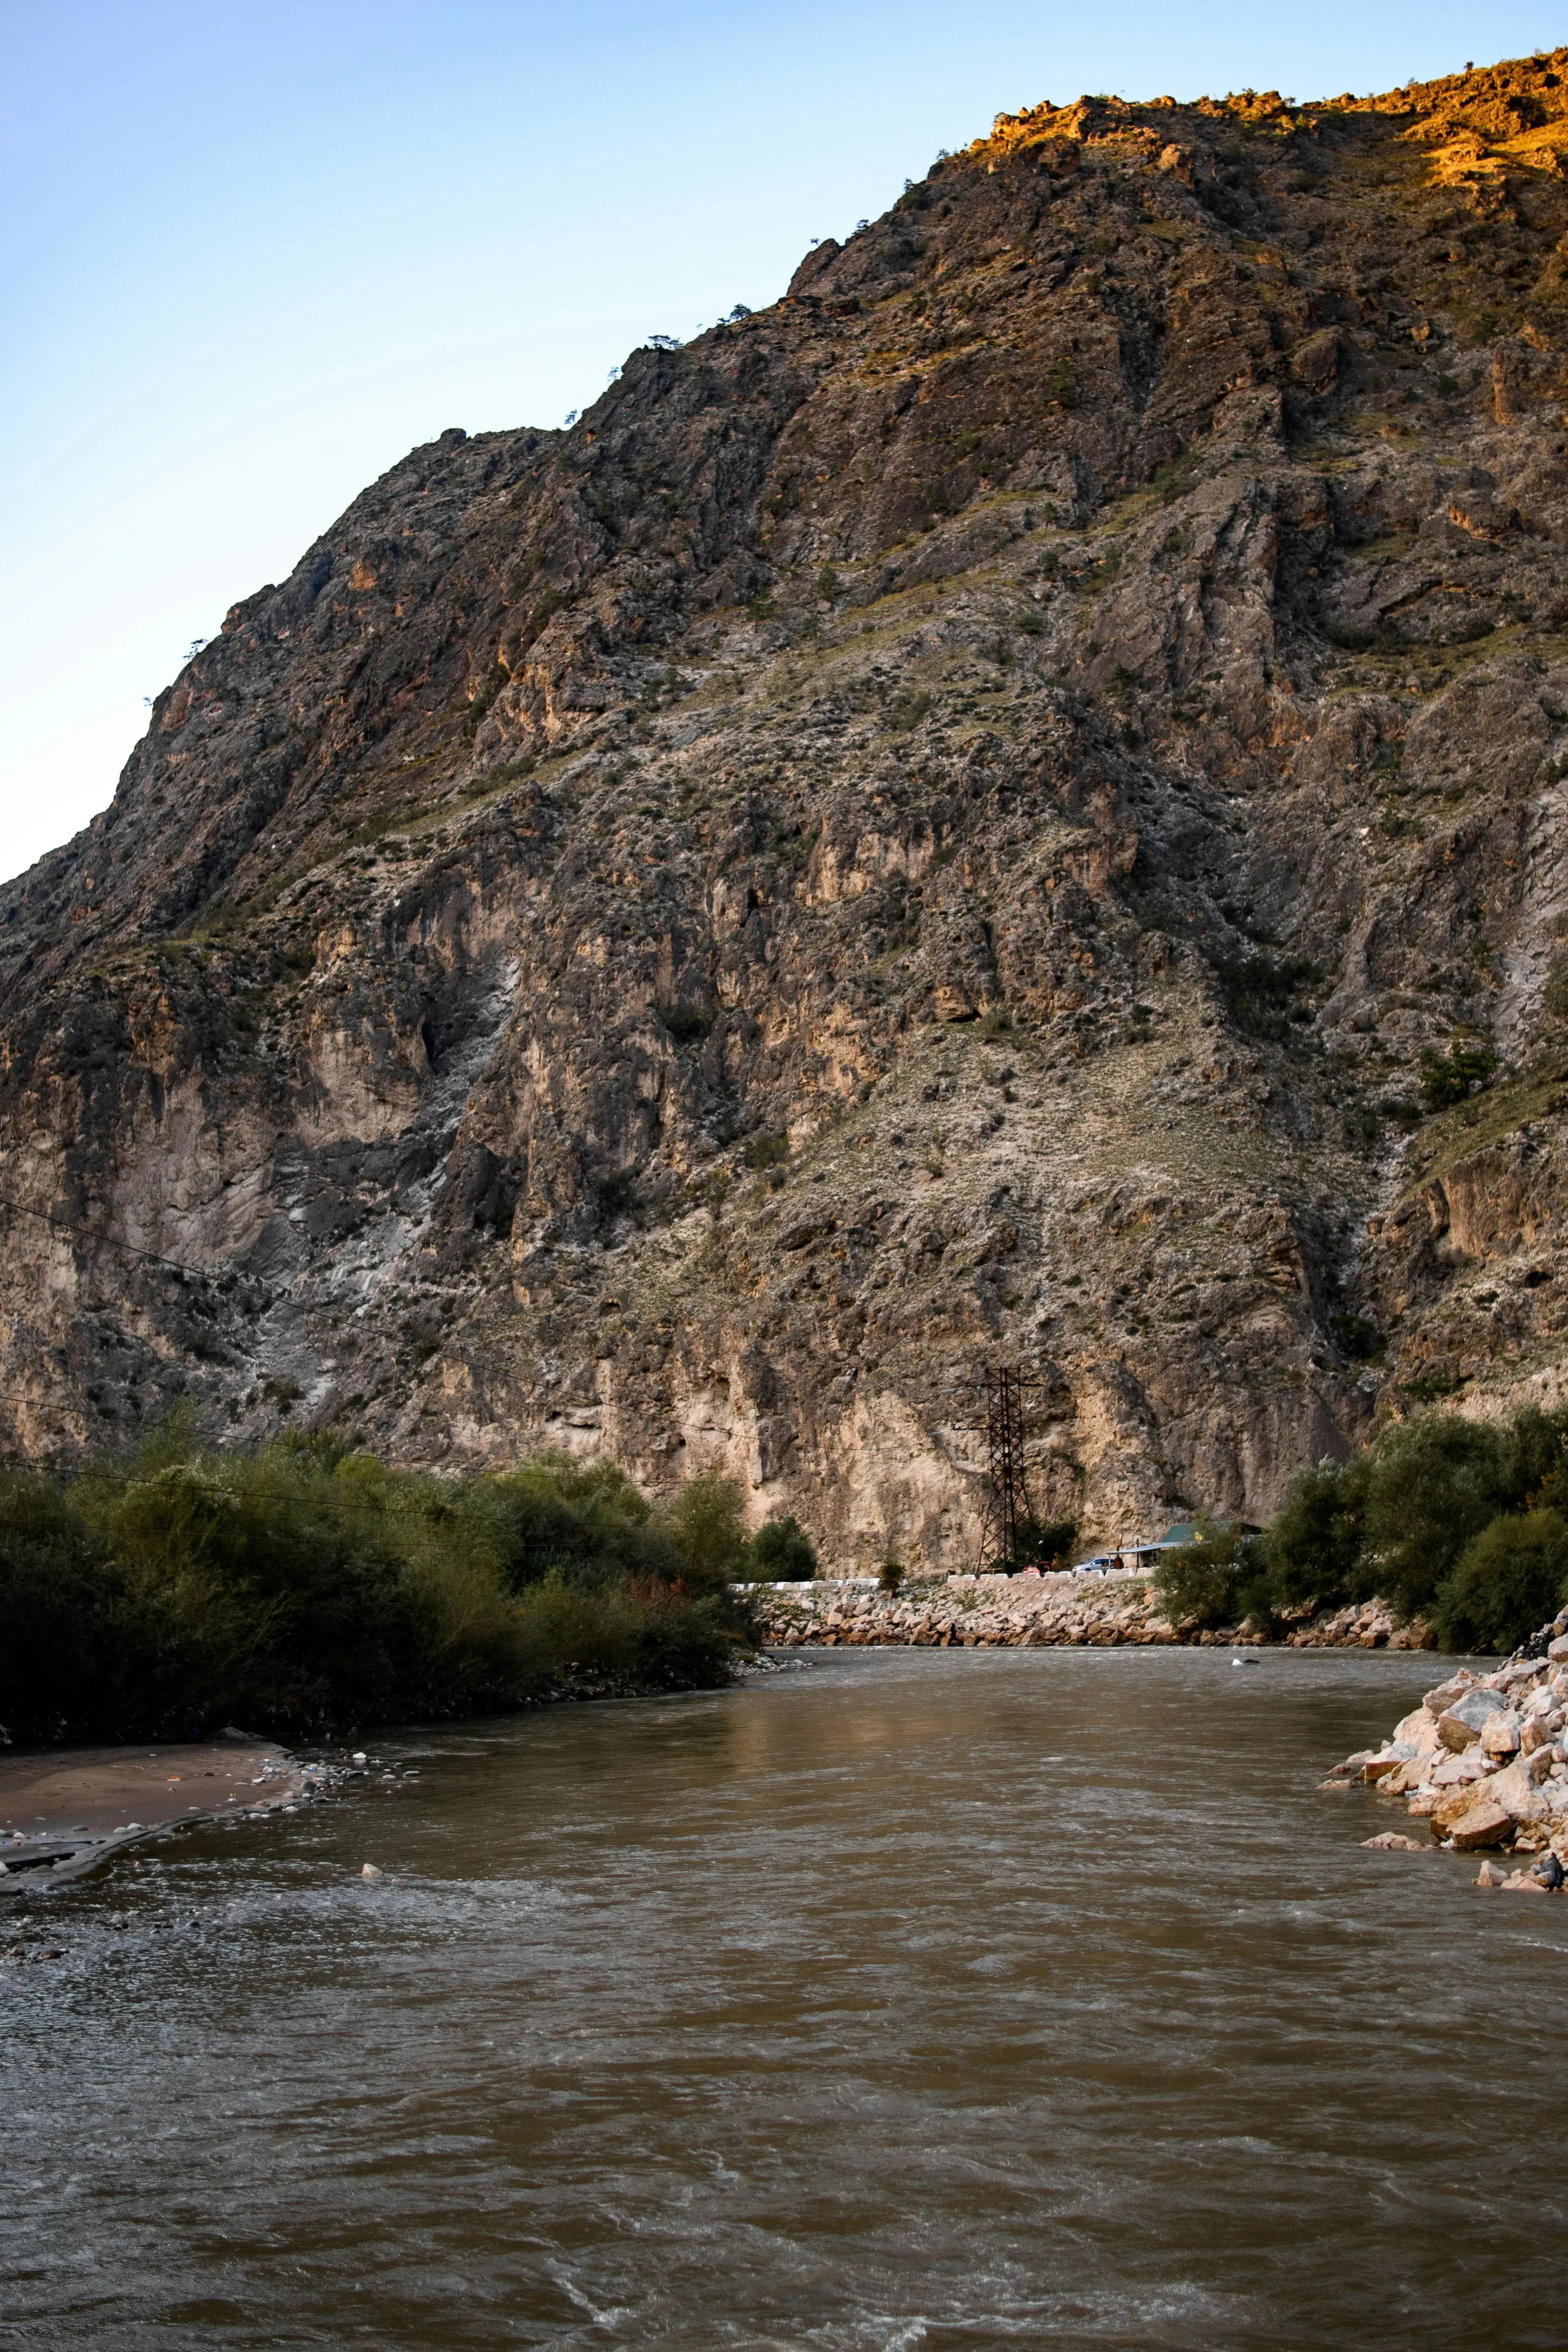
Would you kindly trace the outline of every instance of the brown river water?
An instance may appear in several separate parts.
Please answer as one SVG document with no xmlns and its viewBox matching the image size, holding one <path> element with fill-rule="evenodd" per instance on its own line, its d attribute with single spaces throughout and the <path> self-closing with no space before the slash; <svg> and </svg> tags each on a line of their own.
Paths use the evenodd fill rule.
<svg viewBox="0 0 1568 2352">
<path fill-rule="evenodd" d="M 92 2352 L 244 2347 L 822 2347 L 822 2352 L 1016 2346 L 1310 2348 L 1563 2347 L 1568 1902 L 1476 1892 L 1474 1859 L 1359 1851 L 1396 1809 L 1314 1786 L 1331 1762 L 1388 1730 L 1434 1675 L 1419 1654 L 1289 1654 L 1238 1670 L 1226 1651 L 826 1652 L 729 1693 L 558 1710 L 369 1743 L 374 1756 L 419 1759 L 417 1784 L 363 1792 L 265 1828 L 199 1830 L 145 1863 L 30 1905 L 64 1954 L 0 1977 L 0 2343 Z"/>
</svg>

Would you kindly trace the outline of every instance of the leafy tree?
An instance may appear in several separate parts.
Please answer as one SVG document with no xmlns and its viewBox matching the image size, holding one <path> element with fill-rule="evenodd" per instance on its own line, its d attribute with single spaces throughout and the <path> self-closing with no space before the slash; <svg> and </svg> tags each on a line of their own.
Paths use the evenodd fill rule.
<svg viewBox="0 0 1568 2352">
<path fill-rule="evenodd" d="M 487 1526 L 500 1544 L 506 1580 L 515 1591 L 554 1572 L 579 1585 L 602 1587 L 626 1575 L 676 1580 L 683 1572 L 683 1560 L 668 1532 L 655 1522 L 648 1501 L 616 1465 L 601 1457 L 584 1465 L 560 1452 L 546 1452 L 509 1473 L 460 1489 L 461 1506 L 471 1527 Z M 452 1482 L 441 1481 L 442 1489 L 451 1492 Z"/>
<path fill-rule="evenodd" d="M 252 1454 L 203 1450 L 188 1417 L 168 1423 L 131 1459 L 100 1459 L 66 1487 L 39 1477 L 0 1473 L 0 1723 L 26 1739 L 192 1736 L 229 1719 L 293 1736 L 360 1721 L 419 1718 L 509 1705 L 588 1676 L 616 1688 L 721 1682 L 745 1625 L 725 1595 L 699 1600 L 687 1564 L 646 1500 L 615 1465 L 546 1455 L 505 1476 L 462 1480 L 394 1469 L 326 1434 L 289 1433 Z"/>
<path fill-rule="evenodd" d="M 1152 1580 L 1164 1614 L 1174 1626 L 1189 1624 L 1202 1629 L 1234 1621 L 1238 1590 L 1236 1559 L 1208 1545 L 1191 1545 L 1163 1554 Z"/>
<path fill-rule="evenodd" d="M 1366 1473 L 1362 1462 L 1350 1466 L 1326 1460 L 1295 1478 L 1277 1517 L 1262 1540 L 1262 1560 L 1269 1578 L 1270 1596 L 1275 1607 L 1326 1606 L 1343 1601 L 1358 1589 L 1363 1537 Z"/>
<path fill-rule="evenodd" d="M 1019 1565 L 1035 1565 L 1044 1569 L 1057 1568 L 1070 1558 L 1079 1535 L 1079 1524 L 1074 1517 L 1061 1517 L 1052 1520 L 1029 1522 L 1019 1533 Z"/>
<path fill-rule="evenodd" d="M 1366 1491 L 1363 1523 L 1363 1565 L 1377 1592 L 1407 1617 L 1426 1608 L 1469 1541 L 1513 1501 L 1509 1481 L 1514 1468 L 1506 1434 L 1496 1426 L 1446 1413 L 1420 1417 L 1385 1431 L 1365 1458 Z"/>
<path fill-rule="evenodd" d="M 124 1695 L 152 1664 L 121 1577 L 110 1569 L 65 1497 L 46 1477 L 0 1471 L 0 1726 L 13 1738 L 30 1740 L 88 1738 L 115 1717 Z"/>
<path fill-rule="evenodd" d="M 816 1578 L 818 1559 L 814 1544 L 793 1515 L 770 1518 L 758 1530 L 749 1548 L 748 1574 L 757 1581 L 805 1581 Z"/>
<path fill-rule="evenodd" d="M 1504 1423 L 1479 1423 L 1451 1412 L 1428 1414 L 1384 1431 L 1360 1459 L 1341 1466 L 1328 1461 L 1297 1477 L 1260 1548 L 1267 1576 L 1267 1602 L 1276 1612 L 1331 1605 L 1377 1593 L 1406 1616 L 1436 1609 L 1440 1591 L 1447 1594 L 1444 1638 L 1479 1639 L 1488 1616 L 1480 1597 L 1487 1576 L 1501 1569 L 1505 1549 L 1473 1549 L 1486 1531 L 1537 1506 L 1542 1517 L 1554 1511 L 1568 1524 L 1568 1412 L 1549 1413 L 1527 1404 Z M 1508 1579 L 1516 1586 L 1525 1571 L 1510 1566 Z M 1500 1626 L 1512 1606 L 1499 1598 Z M 1539 1551 L 1542 1538 L 1533 1534 L 1524 1551 Z M 1463 1559 L 1469 1563 L 1458 1583 L 1452 1582 Z"/>
<path fill-rule="evenodd" d="M 1262 1634 L 1273 1631 L 1278 1612 L 1262 1543 L 1254 1531 L 1202 1519 L 1195 1542 L 1162 1555 L 1152 1579 L 1153 1588 L 1171 1623 L 1204 1629 L 1223 1624 L 1251 1624 Z"/>
<path fill-rule="evenodd" d="M 1568 1522 L 1556 1509 L 1546 1508 L 1497 1517 L 1469 1543 L 1436 1593 L 1431 1618 L 1443 1649 L 1449 1651 L 1508 1653 L 1521 1644 L 1553 1616 L 1568 1594 Z"/>
<path fill-rule="evenodd" d="M 1502 1487 L 1513 1507 L 1518 1509 L 1550 1485 L 1555 1492 L 1568 1483 L 1568 1412 L 1546 1412 L 1531 1403 L 1518 1410 L 1503 1429 Z"/>
<path fill-rule="evenodd" d="M 714 1591 L 742 1574 L 747 1550 L 741 1491 L 737 1483 L 714 1468 L 685 1482 L 669 1519 L 670 1532 L 682 1564 L 685 1581 L 696 1591 Z"/>
</svg>

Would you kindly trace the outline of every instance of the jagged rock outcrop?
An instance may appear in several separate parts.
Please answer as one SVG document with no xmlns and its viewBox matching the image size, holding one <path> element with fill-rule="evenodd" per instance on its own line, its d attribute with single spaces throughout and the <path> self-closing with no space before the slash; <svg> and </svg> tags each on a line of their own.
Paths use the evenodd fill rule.
<svg viewBox="0 0 1568 2352">
<path fill-rule="evenodd" d="M 130 1434 L 178 1394 L 234 1435 L 327 1420 L 410 1461 L 490 1464 L 544 1443 L 607 1449 L 658 1486 L 717 1460 L 742 1475 L 756 1511 L 795 1509 L 832 1557 L 960 1565 L 973 1544 L 981 1487 L 963 1384 L 982 1362 L 1022 1359 L 1041 1376 L 1031 1444 L 1040 1502 L 1110 1534 L 1192 1501 L 1261 1517 L 1295 1468 L 1426 1395 L 1485 1411 L 1557 1381 L 1568 1302 L 1556 1266 L 1568 1063 L 1568 52 L 1364 100 L 1099 101 L 1007 117 L 844 245 L 816 247 L 781 301 L 676 350 L 643 349 L 569 433 L 444 434 L 366 491 L 283 583 L 247 598 L 163 697 L 104 815 L 0 894 L 4 1438 L 32 1455 Z"/>
</svg>

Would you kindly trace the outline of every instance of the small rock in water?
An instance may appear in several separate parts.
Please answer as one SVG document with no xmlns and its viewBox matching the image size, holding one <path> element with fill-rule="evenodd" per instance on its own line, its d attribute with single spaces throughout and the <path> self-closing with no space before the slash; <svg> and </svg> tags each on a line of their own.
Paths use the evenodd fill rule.
<svg viewBox="0 0 1568 2352">
<path fill-rule="evenodd" d="M 363 1751 L 354 1751 L 351 1757 L 351 1762 L 357 1767 L 364 1767 L 367 1762 L 367 1754 Z"/>
<path fill-rule="evenodd" d="M 1419 1853 L 1431 1853 L 1437 1850 L 1428 1842 L 1415 1840 L 1398 1832 L 1386 1831 L 1362 1842 L 1363 1848 L 1378 1850 Z"/>
<path fill-rule="evenodd" d="M 377 1880 L 384 1874 L 381 1868 L 372 1864 L 367 1863 L 363 1866 L 362 1876 L 367 1880 Z"/>
<path fill-rule="evenodd" d="M 1500 1866 L 1489 1861 L 1482 1862 L 1475 1885 L 1489 1887 L 1500 1886 L 1505 1884 L 1507 1874 Z"/>
</svg>

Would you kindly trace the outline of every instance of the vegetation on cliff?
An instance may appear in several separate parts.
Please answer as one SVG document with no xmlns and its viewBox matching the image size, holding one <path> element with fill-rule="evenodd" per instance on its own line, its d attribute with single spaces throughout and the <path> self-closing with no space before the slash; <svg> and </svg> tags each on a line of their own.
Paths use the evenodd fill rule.
<svg viewBox="0 0 1568 2352">
<path fill-rule="evenodd" d="M 237 1719 L 247 1728 L 299 1737 L 352 1724 L 486 1711 L 568 1692 L 654 1690 L 721 1684 L 747 1631 L 726 1587 L 731 1559 L 691 1542 L 689 1528 L 659 1521 L 640 1492 L 611 1464 L 542 1454 L 509 1474 L 461 1481 L 395 1469 L 328 1436 L 287 1434 L 252 1453 L 204 1450 L 178 1420 L 132 1456 L 95 1460 L 67 1484 L 21 1470 L 0 1473 L 0 1716 L 12 1738 L 34 1740 L 194 1737 Z"/>
<path fill-rule="evenodd" d="M 1389 1427 L 1362 1454 L 1346 1463 L 1326 1461 L 1297 1476 L 1274 1523 L 1261 1536 L 1231 1528 L 1209 1530 L 1204 1541 L 1167 1555 L 1156 1575 L 1156 1587 L 1173 1622 L 1213 1624 L 1247 1622 L 1271 1630 L 1287 1617 L 1376 1595 L 1405 1620 L 1421 1614 L 1450 1651 L 1509 1651 L 1527 1640 L 1568 1596 L 1568 1410 L 1549 1413 L 1527 1405 L 1505 1422 L 1479 1422 L 1453 1413 L 1430 1413 Z"/>
</svg>

